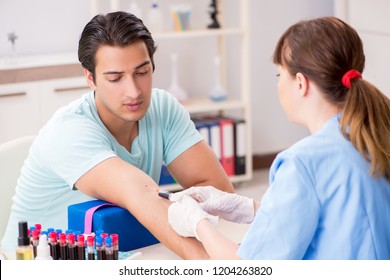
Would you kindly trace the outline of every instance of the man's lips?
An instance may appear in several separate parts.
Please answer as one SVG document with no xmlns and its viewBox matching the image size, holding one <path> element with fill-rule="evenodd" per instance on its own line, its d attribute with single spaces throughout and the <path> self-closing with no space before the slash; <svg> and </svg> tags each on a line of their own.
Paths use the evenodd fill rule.
<svg viewBox="0 0 390 280">
<path fill-rule="evenodd" d="M 139 109 L 142 103 L 143 102 L 138 102 L 134 103 L 128 103 L 124 104 L 126 108 L 130 110 L 131 111 L 135 111 Z"/>
</svg>

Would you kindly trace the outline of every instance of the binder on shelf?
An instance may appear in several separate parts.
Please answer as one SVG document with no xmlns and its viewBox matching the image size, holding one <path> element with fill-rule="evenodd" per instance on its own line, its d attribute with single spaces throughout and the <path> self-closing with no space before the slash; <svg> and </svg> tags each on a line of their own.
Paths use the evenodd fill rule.
<svg viewBox="0 0 390 280">
<path fill-rule="evenodd" d="M 234 140 L 235 168 L 235 174 L 237 175 L 241 175 L 246 174 L 246 156 L 247 152 L 246 145 L 246 123 L 244 119 L 233 119 L 234 125 Z"/>
<path fill-rule="evenodd" d="M 232 176 L 235 175 L 235 166 L 234 143 L 234 125 L 232 120 L 230 119 L 222 119 L 220 120 L 221 130 L 221 152 L 222 150 L 221 158 L 221 162 L 224 169 L 228 176 Z"/>
<path fill-rule="evenodd" d="M 193 121 L 195 125 L 196 128 L 202 136 L 207 144 L 210 145 L 210 137 L 209 126 L 203 120 L 199 119 L 193 119 Z"/>
<path fill-rule="evenodd" d="M 218 120 L 211 119 L 209 118 L 201 117 L 199 118 L 193 118 L 193 121 L 196 127 L 204 137 L 206 141 L 213 150 L 217 157 L 220 162 L 221 160 L 221 132 L 220 124 Z"/>
<path fill-rule="evenodd" d="M 224 169 L 228 176 L 235 176 L 235 165 L 234 142 L 234 125 L 233 120 L 229 118 L 221 117 L 210 116 L 204 118 L 212 122 L 215 122 L 219 129 L 219 146 L 218 148 L 220 152 L 220 161 Z M 214 136 L 214 138 L 218 138 L 218 137 Z"/>
<path fill-rule="evenodd" d="M 222 162 L 222 158 L 221 151 L 222 153 L 221 142 L 221 129 L 219 121 L 217 121 L 209 120 L 209 121 L 205 123 L 208 125 L 209 129 L 209 137 L 210 145 L 217 157 L 220 162 Z"/>
<path fill-rule="evenodd" d="M 203 116 L 204 117 L 192 118 L 196 127 L 208 142 L 216 154 L 228 176 L 241 175 L 246 174 L 246 159 L 247 155 L 246 138 L 246 133 L 247 125 L 245 119 L 241 118 L 229 117 Z"/>
</svg>

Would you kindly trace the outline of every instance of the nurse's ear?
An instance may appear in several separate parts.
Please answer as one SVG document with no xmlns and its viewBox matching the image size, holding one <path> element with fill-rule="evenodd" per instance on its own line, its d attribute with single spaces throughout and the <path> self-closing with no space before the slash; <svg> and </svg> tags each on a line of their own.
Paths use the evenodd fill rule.
<svg viewBox="0 0 390 280">
<path fill-rule="evenodd" d="M 96 86 L 94 81 L 93 74 L 88 70 L 84 68 L 84 74 L 86 78 L 87 82 L 89 86 L 92 90 L 96 90 Z"/>
<path fill-rule="evenodd" d="M 296 78 L 298 90 L 299 94 L 303 97 L 307 95 L 309 88 L 309 82 L 306 76 L 300 72 L 299 71 L 296 75 Z"/>
</svg>

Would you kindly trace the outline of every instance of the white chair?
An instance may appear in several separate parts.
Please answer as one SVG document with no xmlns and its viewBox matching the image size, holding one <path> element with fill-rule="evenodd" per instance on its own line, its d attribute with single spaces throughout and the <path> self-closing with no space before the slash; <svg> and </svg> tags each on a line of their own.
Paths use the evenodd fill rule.
<svg viewBox="0 0 390 280">
<path fill-rule="evenodd" d="M 18 177 L 19 177 L 22 165 L 27 157 L 29 149 L 36 136 L 25 136 L 0 144 L 0 239 L 4 235 L 7 224 L 13 197 Z"/>
</svg>

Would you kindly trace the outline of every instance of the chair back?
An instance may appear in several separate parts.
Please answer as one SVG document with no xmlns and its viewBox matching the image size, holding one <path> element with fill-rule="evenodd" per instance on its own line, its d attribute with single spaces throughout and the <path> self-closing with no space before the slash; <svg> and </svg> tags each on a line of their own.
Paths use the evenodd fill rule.
<svg viewBox="0 0 390 280">
<path fill-rule="evenodd" d="M 17 183 L 17 179 L 19 178 L 21 169 L 24 162 L 27 157 L 30 147 L 36 136 L 25 136 L 0 144 L 0 238 L 4 235 L 10 213 L 10 209 L 12 202 L 12 198 L 15 193 L 15 188 Z"/>
</svg>

